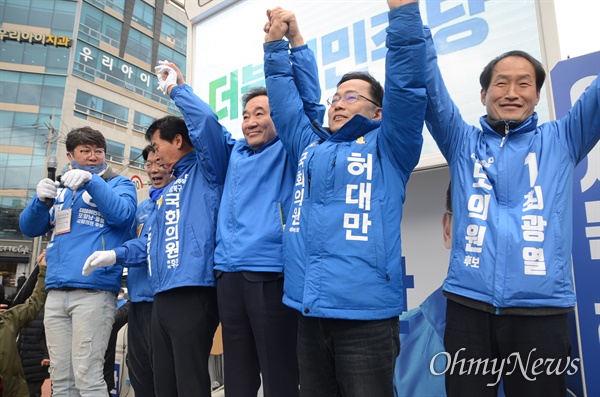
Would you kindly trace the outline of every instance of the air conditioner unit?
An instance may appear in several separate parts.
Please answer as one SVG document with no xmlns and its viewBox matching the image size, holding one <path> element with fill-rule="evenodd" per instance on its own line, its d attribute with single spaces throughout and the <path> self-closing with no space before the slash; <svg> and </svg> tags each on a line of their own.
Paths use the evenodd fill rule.
<svg viewBox="0 0 600 397">
<path fill-rule="evenodd" d="M 173 44 L 175 44 L 176 39 L 175 38 L 175 37 L 169 35 L 168 34 L 166 38 L 167 40 L 168 41 Z"/>
</svg>

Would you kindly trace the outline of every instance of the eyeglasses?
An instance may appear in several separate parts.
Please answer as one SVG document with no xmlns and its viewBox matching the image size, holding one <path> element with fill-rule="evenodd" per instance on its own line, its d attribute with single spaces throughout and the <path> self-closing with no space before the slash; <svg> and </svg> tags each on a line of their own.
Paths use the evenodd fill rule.
<svg viewBox="0 0 600 397">
<path fill-rule="evenodd" d="M 159 171 L 167 170 L 168 168 L 166 165 L 158 163 L 159 162 L 146 162 L 144 165 L 145 170 L 148 171 L 149 171 L 155 166 L 157 167 Z"/>
<path fill-rule="evenodd" d="M 360 97 L 370 102 L 378 107 L 382 106 L 372 100 L 354 91 L 349 91 L 342 96 L 338 95 L 334 95 L 327 100 L 327 104 L 330 106 L 337 104 L 342 98 L 345 103 L 353 103 L 357 101 L 359 97 Z"/>
<path fill-rule="evenodd" d="M 78 150 L 79 154 L 85 157 L 87 157 L 91 156 L 92 152 L 93 152 L 95 156 L 103 156 L 105 153 L 104 149 L 96 149 L 92 151 L 93 150 L 87 149 L 82 149 Z"/>
</svg>

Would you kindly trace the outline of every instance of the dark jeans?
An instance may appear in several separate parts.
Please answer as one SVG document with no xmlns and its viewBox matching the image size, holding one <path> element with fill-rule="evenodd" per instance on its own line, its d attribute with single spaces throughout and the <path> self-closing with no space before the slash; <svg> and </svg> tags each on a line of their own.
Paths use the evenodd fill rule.
<svg viewBox="0 0 600 397">
<path fill-rule="evenodd" d="M 154 382 L 154 378 L 151 357 L 151 336 L 152 302 L 131 302 L 129 310 L 128 329 L 128 350 L 127 363 L 132 386 L 137 397 L 155 397 Z"/>
<path fill-rule="evenodd" d="M 229 397 L 256 396 L 260 386 L 262 373 L 264 397 L 298 397 L 298 365 L 296 352 L 297 322 L 297 312 L 282 303 L 283 291 L 283 277 L 276 273 L 259 273 L 245 274 L 241 272 L 228 273 L 224 272 L 217 277 L 217 289 L 220 318 L 223 326 L 225 394 Z"/>
<path fill-rule="evenodd" d="M 375 396 L 380 397 L 393 397 L 393 378 L 395 362 L 400 350 L 399 331 L 399 317 L 384 320 L 366 321 L 314 318 L 298 315 L 298 353 L 300 372 L 300 397 L 330 397 L 334 396 L 355 397 Z"/>
<path fill-rule="evenodd" d="M 566 371 L 557 375 L 555 371 L 560 372 L 564 369 L 572 370 L 568 360 L 571 350 L 567 314 L 539 316 L 496 315 L 465 306 L 448 299 L 447 304 L 446 328 L 444 342 L 446 350 L 450 355 L 450 364 L 455 363 L 454 367 L 449 367 L 445 376 L 447 396 L 473 397 L 497 397 L 498 381 L 500 365 L 504 363 L 501 373 L 506 396 L 558 396 L 563 397 L 567 394 L 566 379 Z M 483 360 L 477 371 L 477 359 Z M 535 361 L 545 363 L 534 367 Z M 526 369 L 527 379 L 523 374 L 522 367 Z M 495 360 L 495 374 L 491 371 Z M 548 367 L 546 359 L 553 360 Z M 487 362 L 487 371 L 483 370 Z M 552 374 L 548 376 L 547 369 Z"/>
<path fill-rule="evenodd" d="M 156 294 L 153 306 L 152 319 L 152 339 L 154 379 L 155 392 L 158 397 L 211 397 L 211 387 L 208 369 L 208 361 L 215 331 L 219 322 L 215 287 L 181 287 Z"/>
</svg>

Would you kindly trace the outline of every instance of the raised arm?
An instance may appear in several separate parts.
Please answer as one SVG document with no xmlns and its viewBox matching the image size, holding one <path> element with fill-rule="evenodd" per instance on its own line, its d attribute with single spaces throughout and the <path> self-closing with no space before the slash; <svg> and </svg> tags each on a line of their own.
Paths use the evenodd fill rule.
<svg viewBox="0 0 600 397">
<path fill-rule="evenodd" d="M 182 74 L 175 64 L 165 61 L 161 64 L 171 69 L 177 74 L 176 83 L 170 85 L 165 89 L 182 113 L 189 132 L 190 139 L 197 153 L 198 160 L 203 164 L 202 171 L 211 183 L 224 184 L 229 157 L 234 143 L 230 133 L 220 124 L 217 117 L 208 104 L 195 95 L 191 87 L 186 84 Z M 159 64 L 157 71 L 158 75 L 167 73 L 167 78 L 163 77 L 167 82 L 169 70 L 161 71 Z"/>
<path fill-rule="evenodd" d="M 264 62 L 266 87 L 268 95 L 272 118 L 279 136 L 286 149 L 293 159 L 297 160 L 306 146 L 319 138 L 314 132 L 311 122 L 311 117 L 322 118 L 325 110 L 319 106 L 320 89 L 314 56 L 303 51 L 311 52 L 308 48 L 295 50 L 295 63 L 292 67 L 292 58 L 290 54 L 288 41 L 282 39 L 288 30 L 288 22 L 282 18 L 290 15 L 280 9 L 268 10 L 269 21 L 264 45 L 265 55 Z M 295 75 L 305 75 L 300 84 L 303 93 L 301 98 Z"/>
<path fill-rule="evenodd" d="M 297 20 L 293 12 L 284 10 L 278 7 L 272 10 L 268 10 L 267 15 L 272 15 L 275 10 L 282 12 L 280 18 L 287 22 L 288 28 L 285 37 L 289 42 L 291 47 L 290 52 L 290 56 L 295 84 L 303 103 L 304 112 L 312 123 L 317 122 L 318 125 L 322 125 L 326 109 L 321 103 L 321 89 L 318 76 L 318 72 L 316 60 L 313 52 L 308 48 L 300 31 Z"/>
<path fill-rule="evenodd" d="M 427 75 L 427 91 L 428 99 L 425 120 L 427 128 L 437 144 L 442 154 L 446 159 L 449 164 L 453 162 L 453 155 L 457 153 L 465 132 L 469 126 L 463 119 L 458 108 L 450 96 L 445 84 L 439 68 L 437 56 L 432 36 L 428 27 L 424 27 L 427 51 L 426 65 Z"/>
<path fill-rule="evenodd" d="M 564 135 L 559 137 L 564 142 L 572 156 L 574 163 L 577 164 L 582 160 L 597 143 L 600 137 L 600 80 L 597 76 L 566 115 L 557 122 L 562 126 L 557 130 Z"/>
<path fill-rule="evenodd" d="M 419 160 L 423 140 L 422 135 L 423 123 L 427 101 L 425 85 L 425 42 L 422 23 L 417 1 L 389 1 L 390 8 L 386 44 L 388 51 L 386 57 L 386 69 L 385 92 L 383 99 L 381 133 L 379 148 L 403 173 L 407 179 Z"/>
</svg>

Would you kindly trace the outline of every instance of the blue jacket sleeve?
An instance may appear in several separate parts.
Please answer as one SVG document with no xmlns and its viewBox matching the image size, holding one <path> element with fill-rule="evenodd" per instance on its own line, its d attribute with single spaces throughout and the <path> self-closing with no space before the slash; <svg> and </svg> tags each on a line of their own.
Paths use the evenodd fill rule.
<svg viewBox="0 0 600 397">
<path fill-rule="evenodd" d="M 600 82 L 597 76 L 589 87 L 581 96 L 568 113 L 558 121 L 559 125 L 559 139 L 564 142 L 575 164 L 577 164 L 585 157 L 598 141 L 600 137 Z"/>
<path fill-rule="evenodd" d="M 36 194 L 21 213 L 19 220 L 19 226 L 22 232 L 27 236 L 31 238 L 45 234 L 52 227 L 51 222 L 51 218 L 50 211 L 54 210 L 47 207 L 44 201 L 39 200 L 37 195 Z"/>
<path fill-rule="evenodd" d="M 113 227 L 120 227 L 124 224 L 130 225 L 133 222 L 137 206 L 137 196 L 135 187 L 131 181 L 123 177 L 116 177 L 120 179 L 115 186 L 111 186 L 99 176 L 93 173 L 91 180 L 85 184 L 84 188 L 89 193 L 98 209 L 102 214 L 106 220 L 107 224 Z"/>
<path fill-rule="evenodd" d="M 383 100 L 381 130 L 379 149 L 402 173 L 407 179 L 419 160 L 423 140 L 422 133 L 427 102 L 425 83 L 425 41 L 418 3 L 412 3 L 392 9 L 389 13 L 389 25 L 387 31 L 386 45 L 388 49 L 386 57 L 386 69 L 385 92 Z"/>
<path fill-rule="evenodd" d="M 195 95 L 191 87 L 186 84 L 174 86 L 171 92 L 171 97 L 182 113 L 189 132 L 190 139 L 197 153 L 198 160 L 203 164 L 202 171 L 209 182 L 222 185 L 225 179 L 229 158 L 234 141 L 229 133 L 219 122 L 217 117 L 208 104 Z"/>
<path fill-rule="evenodd" d="M 136 267 L 147 266 L 147 233 L 137 238 L 129 240 L 119 247 L 115 249 L 116 257 L 116 264 L 128 267 Z"/>
<path fill-rule="evenodd" d="M 312 131 L 311 121 L 305 112 L 303 103 L 295 83 L 290 56 L 288 49 L 289 45 L 286 40 L 264 43 L 264 64 L 265 78 L 272 118 L 279 137 L 286 150 L 291 157 L 293 161 L 297 162 L 303 150 L 312 142 L 319 138 Z"/>
<path fill-rule="evenodd" d="M 437 144 L 442 154 L 446 159 L 449 164 L 453 162 L 453 154 L 458 152 L 457 148 L 461 145 L 469 126 L 463 119 L 458 108 L 451 98 L 445 84 L 438 65 L 437 55 L 431 33 L 428 27 L 424 27 L 424 31 L 426 40 L 427 56 L 426 64 L 427 72 L 427 90 L 428 100 L 425 120 L 427 128 Z"/>
<path fill-rule="evenodd" d="M 301 46 L 291 48 L 290 53 L 293 74 L 295 83 L 303 104 L 304 112 L 311 122 L 316 122 L 322 126 L 326 108 L 321 103 L 321 89 L 318 76 L 318 71 L 316 61 L 314 54 L 306 44 Z"/>
</svg>

